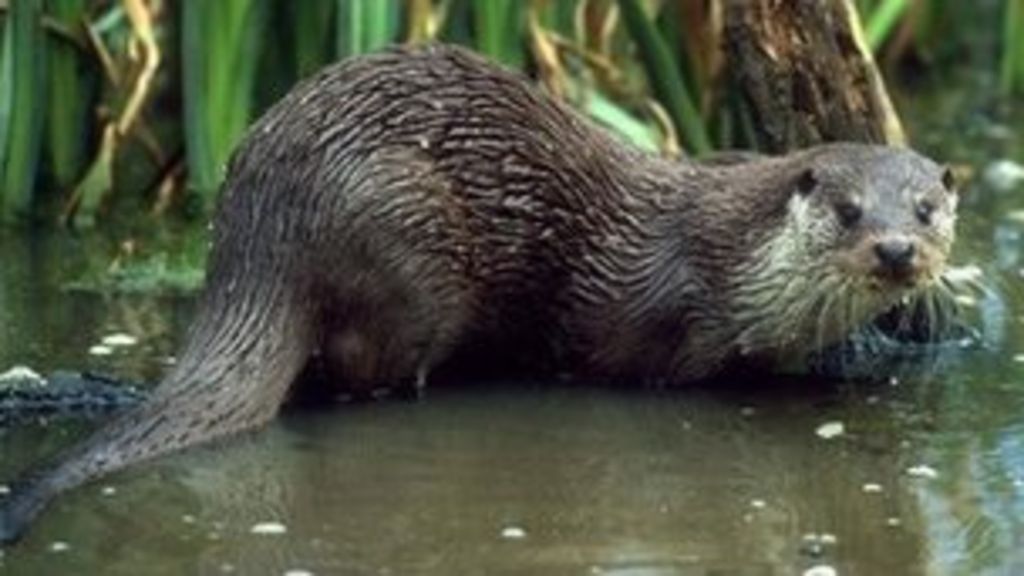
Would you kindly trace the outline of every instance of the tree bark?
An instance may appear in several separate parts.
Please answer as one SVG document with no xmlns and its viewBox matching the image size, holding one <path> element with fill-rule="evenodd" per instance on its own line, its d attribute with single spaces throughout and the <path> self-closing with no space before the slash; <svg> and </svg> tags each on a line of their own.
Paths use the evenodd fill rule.
<svg viewBox="0 0 1024 576">
<path fill-rule="evenodd" d="M 860 21 L 851 0 L 724 0 L 725 44 L 729 74 L 752 118 L 758 146 L 765 151 L 777 153 L 830 141 L 845 140 L 901 145 L 905 143 L 904 133 L 871 54 L 864 41 Z"/>
</svg>

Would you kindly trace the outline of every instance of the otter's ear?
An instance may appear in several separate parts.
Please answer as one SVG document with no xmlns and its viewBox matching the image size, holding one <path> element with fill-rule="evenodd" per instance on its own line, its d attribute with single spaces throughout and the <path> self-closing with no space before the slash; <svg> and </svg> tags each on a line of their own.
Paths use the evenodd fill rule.
<svg viewBox="0 0 1024 576">
<path fill-rule="evenodd" d="M 957 190 L 958 180 L 954 169 L 947 165 L 942 168 L 941 180 L 945 189 L 950 192 L 954 192 Z"/>
<path fill-rule="evenodd" d="M 813 168 L 807 168 L 801 172 L 797 180 L 797 191 L 801 196 L 806 196 L 813 192 L 818 187 L 818 179 Z"/>
</svg>

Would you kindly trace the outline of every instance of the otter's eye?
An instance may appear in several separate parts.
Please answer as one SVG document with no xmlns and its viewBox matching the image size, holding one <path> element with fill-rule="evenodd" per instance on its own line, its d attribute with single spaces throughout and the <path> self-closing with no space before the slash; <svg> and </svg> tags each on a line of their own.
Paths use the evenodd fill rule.
<svg viewBox="0 0 1024 576">
<path fill-rule="evenodd" d="M 936 209 L 934 203 L 924 200 L 917 204 L 915 211 L 917 218 L 921 224 L 927 226 L 931 224 L 933 215 Z"/>
<path fill-rule="evenodd" d="M 860 205 L 853 202 L 839 202 L 835 206 L 836 213 L 840 222 L 843 226 L 848 228 L 853 226 L 859 222 L 863 215 L 863 211 Z"/>
</svg>

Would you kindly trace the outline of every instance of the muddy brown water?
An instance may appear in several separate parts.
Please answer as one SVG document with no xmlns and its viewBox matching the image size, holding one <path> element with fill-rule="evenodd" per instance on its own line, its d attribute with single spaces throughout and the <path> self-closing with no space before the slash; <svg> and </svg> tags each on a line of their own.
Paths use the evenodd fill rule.
<svg viewBox="0 0 1024 576">
<path fill-rule="evenodd" d="M 784 575 L 831 566 L 839 575 L 1024 574 L 1024 188 L 999 193 L 978 177 L 965 193 L 956 264 L 980 267 L 989 290 L 975 293 L 969 316 L 981 335 L 972 347 L 942 349 L 937 362 L 907 359 L 898 370 L 856 383 L 825 378 L 777 379 L 666 391 L 601 387 L 555 382 L 472 382 L 430 391 L 424 401 L 388 400 L 291 409 L 261 432 L 171 457 L 99 481 L 57 500 L 22 543 L 0 555 L 0 574 L 209 574 L 300 575 L 506 574 L 652 576 L 675 575 Z M 101 296 L 62 288 L 91 265 L 85 253 L 109 254 L 118 238 L 85 239 L 38 232 L 5 232 L 0 241 L 0 369 L 25 364 L 44 372 L 59 368 L 87 368 L 138 379 L 155 379 L 182 338 L 192 308 L 191 299 L 148 296 Z M 89 432 L 97 421 L 43 421 L 0 431 L 0 481 Z M 922 136 L 925 145 L 974 165 L 980 174 L 990 161 L 1006 156 L 1024 160 L 1019 136 L 997 125 L 970 131 L 953 146 Z M 138 344 L 98 356 L 88 351 L 105 336 L 121 333 L 137 336 Z M 957 132 L 955 117 L 933 126 L 933 133 Z M 844 433 L 824 438 L 840 424 Z"/>
</svg>

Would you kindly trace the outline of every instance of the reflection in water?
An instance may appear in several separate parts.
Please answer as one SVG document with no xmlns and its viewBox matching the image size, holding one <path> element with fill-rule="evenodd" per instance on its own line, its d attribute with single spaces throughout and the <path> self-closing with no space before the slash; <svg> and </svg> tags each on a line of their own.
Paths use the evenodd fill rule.
<svg viewBox="0 0 1024 576">
<path fill-rule="evenodd" d="M 537 383 L 484 383 L 430 390 L 425 402 L 388 401 L 291 410 L 265 431 L 113 476 L 58 500 L 23 544 L 0 557 L 0 574 L 283 574 L 292 569 L 319 574 L 452 574 L 793 575 L 817 564 L 834 566 L 841 575 L 1024 574 L 1024 499 L 1024 355 L 1022 273 L 1024 225 L 1002 216 L 1024 208 L 1024 199 L 977 189 L 965 192 L 957 264 L 980 266 L 989 288 L 976 307 L 983 348 L 942 351 L 939 364 L 902 367 L 898 380 L 876 370 L 876 383 L 779 380 L 665 392 Z M 144 297 L 102 297 L 59 289 L 91 265 L 85 254 L 109 254 L 102 240 L 9 234 L 0 238 L 0 369 L 26 363 L 43 372 L 59 368 L 87 368 L 153 380 L 183 334 L 188 302 Z M 65 422 L 0 431 L 0 478 L 5 478 L 82 436 L 94 423 Z M 100 358 L 86 352 L 106 334 L 122 332 L 140 337 L 140 345 Z M 824 424 L 841 422 L 846 433 L 830 440 L 814 434 Z M 989 155 L 1022 157 L 1020 150 L 979 150 L 974 159 L 980 166 Z M 281 523 L 284 534 L 253 534 L 252 527 L 262 523 Z"/>
<path fill-rule="evenodd" d="M 341 406 L 319 412 L 290 413 L 267 432 L 179 458 L 109 480 L 117 495 L 102 497 L 102 484 L 62 500 L 9 561 L 25 567 L 60 567 L 69 571 L 99 567 L 106 573 L 134 573 L 142 550 L 157 564 L 211 575 L 230 565 L 243 574 L 278 574 L 299 567 L 321 574 L 708 574 L 790 574 L 820 561 L 866 574 L 913 574 L 921 557 L 918 520 L 900 473 L 902 450 L 888 407 L 856 392 L 788 390 L 776 400 L 760 392 L 738 391 L 729 394 L 636 392 L 560 385 L 495 385 L 435 391 L 423 403 L 393 402 Z M 815 436 L 814 428 L 833 419 L 846 422 L 848 437 L 826 441 Z M 263 522 L 281 522 L 288 532 L 279 536 L 250 534 L 250 527 Z M 59 556 L 43 552 L 52 541 L 69 541 L 73 550 Z M 836 541 L 815 547 L 804 541 L 807 534 L 830 534 Z M 880 484 L 882 493 L 865 492 L 864 484 Z"/>
<path fill-rule="evenodd" d="M 109 296 L 70 290 L 68 286 L 88 271 L 106 269 L 116 243 L 103 237 L 0 230 L 0 372 L 13 365 L 30 365 L 44 372 L 55 369 L 91 370 L 115 373 L 126 379 L 151 380 L 159 377 L 189 316 L 190 303 L 180 298 Z M 140 338 L 142 344 L 110 357 L 89 355 L 89 349 L 105 336 L 116 333 L 128 333 Z"/>
</svg>

